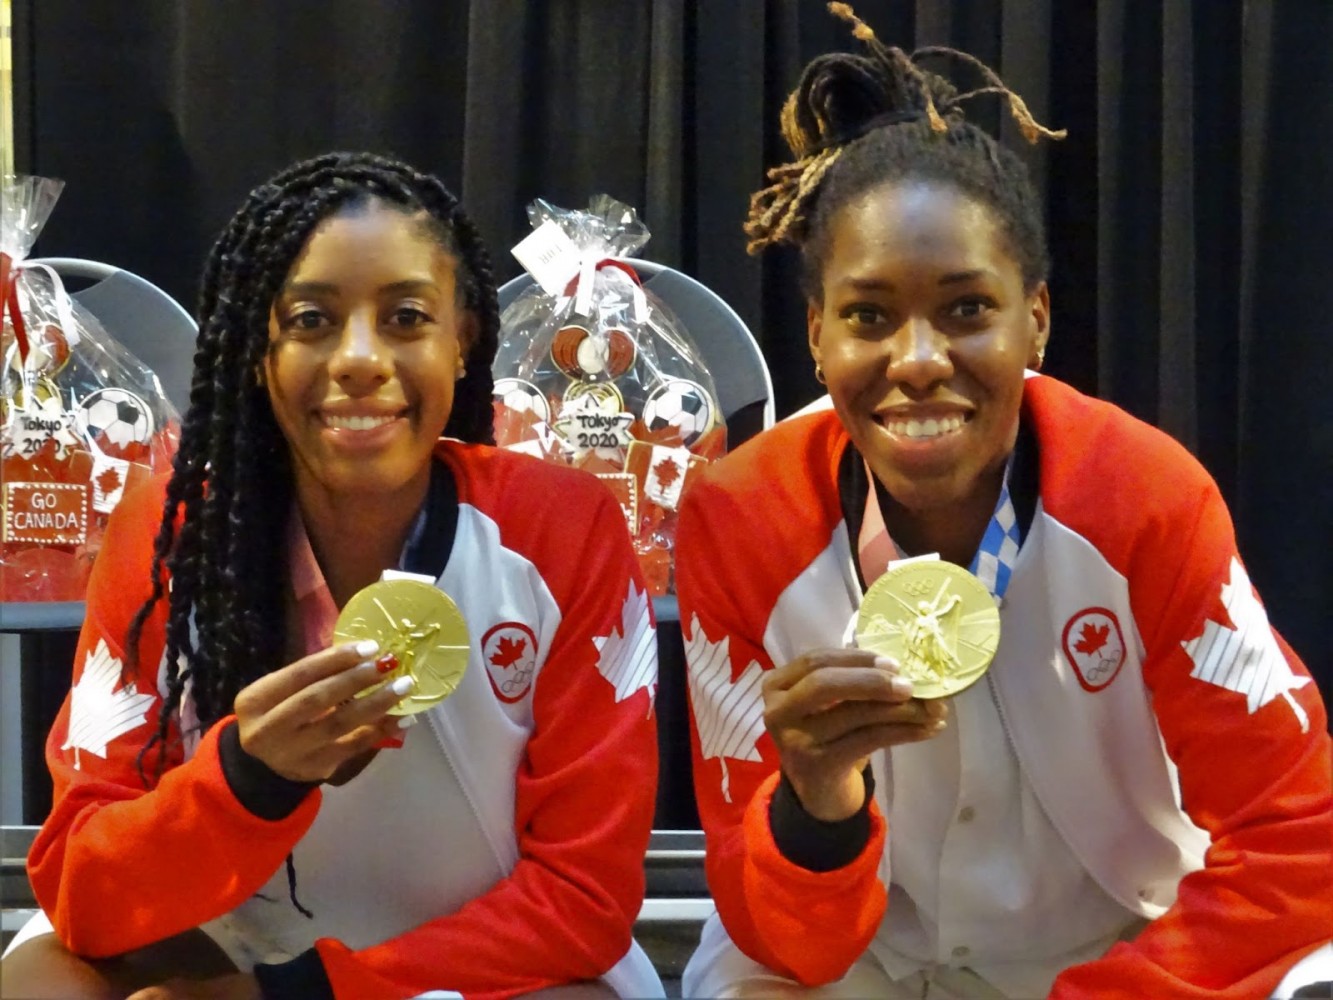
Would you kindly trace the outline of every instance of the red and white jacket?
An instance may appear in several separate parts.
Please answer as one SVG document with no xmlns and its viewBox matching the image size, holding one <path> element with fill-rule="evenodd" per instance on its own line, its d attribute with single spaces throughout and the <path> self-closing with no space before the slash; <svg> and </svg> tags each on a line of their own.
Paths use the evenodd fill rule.
<svg viewBox="0 0 1333 1000">
<path fill-rule="evenodd" d="M 1137 938 L 1059 976 L 1051 994 L 1057 997 L 1267 996 L 1297 958 L 1333 937 L 1333 796 L 1327 719 L 1315 685 L 1295 654 L 1272 629 L 1238 557 L 1232 524 L 1215 485 L 1198 463 L 1167 435 L 1047 377 L 1027 380 L 1022 419 L 1036 436 L 1039 495 L 1001 610 L 1002 638 L 990 674 L 1015 757 L 1054 826 L 1097 884 L 1129 911 L 1152 921 Z M 875 755 L 878 787 L 867 847 L 851 864 L 820 874 L 798 867 L 777 851 L 768 810 L 778 779 L 776 750 L 763 725 L 761 674 L 817 646 L 838 646 L 862 596 L 838 487 L 839 469 L 850 442 L 835 413 L 827 411 L 780 424 L 710 468 L 684 500 L 678 536 L 678 590 L 689 668 L 696 792 L 707 839 L 708 880 L 729 938 L 749 957 L 809 985 L 837 980 L 871 944 L 885 911 L 892 815 L 887 815 L 894 751 Z"/>
<path fill-rule="evenodd" d="M 650 606 L 617 506 L 605 488 L 586 476 L 496 449 L 443 440 L 435 453 L 456 483 L 459 518 L 439 585 L 456 600 L 471 630 L 472 656 L 459 689 L 407 734 L 412 747 L 442 757 L 457 779 L 451 821 L 469 835 L 453 843 L 437 843 L 428 817 L 436 789 L 419 784 L 397 801 L 389 843 L 364 845 L 404 884 L 433 878 L 447 894 L 483 882 L 474 896 L 409 928 L 364 929 L 361 947 L 318 935 L 318 905 L 302 964 L 316 960 L 337 998 L 408 997 L 432 990 L 454 990 L 471 997 L 508 997 L 564 982 L 602 977 L 623 996 L 662 995 L 656 973 L 630 935 L 644 892 L 643 860 L 653 816 L 656 772 L 655 719 L 656 652 Z M 31 851 L 28 868 L 37 899 L 70 949 L 89 958 L 119 954 L 241 910 L 294 853 L 300 878 L 303 841 L 327 800 L 375 782 L 406 750 L 387 750 L 346 786 L 313 790 L 289 816 L 272 822 L 258 817 L 238 801 L 222 768 L 218 738 L 234 717 L 221 720 L 183 751 L 178 740 L 161 781 L 147 791 L 135 760 L 157 723 L 161 702 L 158 676 L 121 679 L 129 622 L 149 593 L 149 569 L 165 484 L 159 480 L 117 507 L 92 577 L 71 692 L 49 736 L 46 757 L 55 782 L 55 804 Z M 164 642 L 165 603 L 159 603 L 145 627 L 139 662 L 159 664 Z M 393 853 L 419 835 L 440 867 L 427 873 L 392 863 Z M 341 860 L 351 874 L 359 867 L 356 851 Z M 392 900 L 394 883 L 377 889 Z"/>
</svg>

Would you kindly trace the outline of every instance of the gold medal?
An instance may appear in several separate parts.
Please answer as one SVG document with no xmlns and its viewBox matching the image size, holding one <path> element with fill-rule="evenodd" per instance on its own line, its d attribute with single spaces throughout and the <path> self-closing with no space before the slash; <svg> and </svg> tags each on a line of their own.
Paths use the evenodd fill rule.
<svg viewBox="0 0 1333 1000">
<path fill-rule="evenodd" d="M 997 650 L 1000 633 L 999 612 L 993 597 L 982 583 L 964 569 L 942 560 L 921 560 L 893 566 L 869 588 L 861 604 L 856 627 L 857 646 L 898 660 L 900 674 L 913 681 L 913 697 L 931 699 L 955 695 L 977 681 L 985 672 Z"/>
<path fill-rule="evenodd" d="M 339 615 L 334 628 L 334 642 L 339 644 L 373 638 L 379 645 L 384 666 L 394 664 L 383 676 L 385 684 L 405 675 L 416 680 L 412 692 L 388 712 L 393 715 L 415 714 L 439 703 L 456 689 L 466 669 L 470 651 L 467 624 L 452 598 L 434 586 L 414 580 L 398 579 L 376 582 L 353 595 Z M 362 694 L 379 689 L 380 684 Z"/>
</svg>

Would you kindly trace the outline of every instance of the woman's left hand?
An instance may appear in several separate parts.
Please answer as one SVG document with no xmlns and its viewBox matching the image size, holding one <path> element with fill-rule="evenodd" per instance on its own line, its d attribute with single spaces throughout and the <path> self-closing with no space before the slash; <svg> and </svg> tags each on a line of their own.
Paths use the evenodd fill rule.
<svg viewBox="0 0 1333 1000">
<path fill-rule="evenodd" d="M 255 977 L 247 973 L 236 973 L 206 980 L 190 980 L 175 978 L 132 994 L 127 1000 L 262 1000 L 262 993 Z"/>
</svg>

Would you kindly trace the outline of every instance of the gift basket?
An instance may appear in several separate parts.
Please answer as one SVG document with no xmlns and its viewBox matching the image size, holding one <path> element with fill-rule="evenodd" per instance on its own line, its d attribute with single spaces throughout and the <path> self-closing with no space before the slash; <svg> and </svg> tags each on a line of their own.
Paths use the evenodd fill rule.
<svg viewBox="0 0 1333 1000">
<path fill-rule="evenodd" d="M 109 515 L 127 489 L 168 467 L 178 439 L 178 418 L 155 375 L 113 339 L 67 293 L 59 276 L 47 266 L 25 260 L 63 187 L 63 182 L 33 177 L 0 177 L 0 602 L 80 601 Z"/>
<path fill-rule="evenodd" d="M 669 308 L 642 285 L 629 257 L 646 244 L 650 233 L 632 208 L 606 196 L 596 196 L 585 211 L 564 210 L 538 200 L 527 210 L 535 231 L 512 251 L 536 281 L 503 311 L 499 347 L 493 368 L 496 441 L 499 445 L 590 472 L 610 487 L 622 507 L 651 593 L 664 594 L 672 589 L 672 557 L 678 504 L 701 467 L 726 451 L 726 427 L 711 377 L 695 345 Z"/>
</svg>

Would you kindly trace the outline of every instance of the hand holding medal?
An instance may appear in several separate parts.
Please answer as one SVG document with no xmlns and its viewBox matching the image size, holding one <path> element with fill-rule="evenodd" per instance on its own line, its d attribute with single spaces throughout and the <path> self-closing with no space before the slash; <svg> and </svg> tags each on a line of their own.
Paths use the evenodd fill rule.
<svg viewBox="0 0 1333 1000">
<path fill-rule="evenodd" d="M 1000 617 L 994 598 L 979 580 L 961 567 L 932 558 L 894 563 L 866 592 L 856 622 L 856 646 L 896 659 L 900 675 L 912 681 L 914 697 L 926 699 L 944 698 L 959 693 L 981 678 L 995 655 L 1000 635 Z"/>
<path fill-rule="evenodd" d="M 470 647 L 467 624 L 453 600 L 433 585 L 409 579 L 380 580 L 356 593 L 346 604 L 335 623 L 334 641 L 338 643 L 374 640 L 382 653 L 378 662 L 385 685 L 409 677 L 414 683 L 411 693 L 388 712 L 395 715 L 410 715 L 438 704 L 454 691 L 466 670 Z"/>
<path fill-rule="evenodd" d="M 380 580 L 353 595 L 335 623 L 335 644 L 261 678 L 240 691 L 235 702 L 241 745 L 246 752 L 264 762 L 273 771 L 294 781 L 332 780 L 354 758 L 396 736 L 414 720 L 404 718 L 439 703 L 455 689 L 466 668 L 469 646 L 466 624 L 452 599 L 432 585 L 409 579 Z"/>
<path fill-rule="evenodd" d="M 872 752 L 897 745 L 922 741 L 935 735 L 944 727 L 947 709 L 943 702 L 914 699 L 912 682 L 899 674 L 896 661 L 863 648 L 814 649 L 763 675 L 764 724 L 778 751 L 782 768 L 807 814 L 831 823 L 849 817 L 861 808 L 866 793 L 861 774 Z"/>
</svg>

